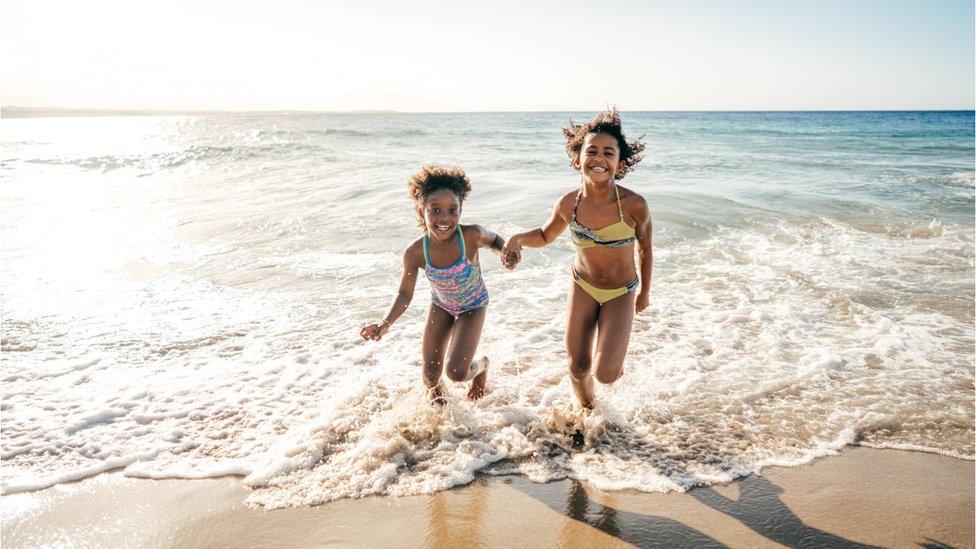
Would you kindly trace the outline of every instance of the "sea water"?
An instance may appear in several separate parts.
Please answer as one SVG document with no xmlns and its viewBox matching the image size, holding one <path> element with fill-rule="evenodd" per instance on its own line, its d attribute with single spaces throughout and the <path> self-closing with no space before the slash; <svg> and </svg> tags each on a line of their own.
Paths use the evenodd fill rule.
<svg viewBox="0 0 976 549">
<path fill-rule="evenodd" d="M 0 278 L 2 294 L 2 468 L 4 494 L 36 489 L 117 469 L 136 477 L 184 479 L 241 474 L 253 504 L 276 506 L 312 504 L 344 497 L 427 493 L 470 482 L 476 474 L 523 474 L 539 482 L 572 476 L 604 489 L 673 490 L 728 480 L 774 465 L 798 465 L 850 445 L 910 449 L 973 459 L 974 440 L 974 115 L 968 112 L 623 113 L 626 133 L 647 140 L 646 159 L 621 183 L 646 197 L 653 217 L 654 272 L 648 309 L 636 317 L 623 377 L 610 387 L 597 386 L 598 409 L 587 415 L 574 404 L 563 341 L 574 251 L 566 235 L 544 250 L 527 249 L 518 269 L 506 272 L 492 250 L 479 251 L 491 302 L 478 354 L 489 356 L 488 393 L 480 402 L 465 401 L 466 386 L 448 382 L 448 403 L 442 408 L 427 405 L 421 379 L 420 342 L 430 297 L 422 276 L 410 309 L 380 342 L 362 342 L 359 328 L 382 318 L 398 286 L 403 248 L 420 235 L 405 182 L 424 162 L 464 167 L 474 184 L 461 219 L 506 235 L 543 224 L 557 198 L 580 184 L 565 151 L 560 126 L 594 113 L 412 114 L 238 114 L 144 117 L 2 119 Z M 572 447 L 576 430 L 585 434 L 583 448 Z"/>
</svg>

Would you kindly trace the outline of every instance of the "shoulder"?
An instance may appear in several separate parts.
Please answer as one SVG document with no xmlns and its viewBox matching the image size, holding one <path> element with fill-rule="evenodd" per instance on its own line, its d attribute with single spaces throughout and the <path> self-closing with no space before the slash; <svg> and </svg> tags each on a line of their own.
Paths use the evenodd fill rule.
<svg viewBox="0 0 976 549">
<path fill-rule="evenodd" d="M 477 243 L 490 237 L 494 239 L 494 233 L 482 225 L 476 224 L 472 224 L 468 225 L 460 225 L 464 239 L 466 243 Z"/>
<path fill-rule="evenodd" d="M 405 249 L 403 255 L 404 263 L 410 265 L 417 265 L 422 264 L 424 260 L 423 245 L 423 236 L 421 236 L 408 245 Z"/>
<path fill-rule="evenodd" d="M 487 239 L 488 231 L 483 226 L 476 224 L 460 225 L 462 234 L 465 244 L 465 248 L 469 251 L 468 255 L 473 257 L 477 251 Z"/>
<path fill-rule="evenodd" d="M 416 239 L 409 244 L 405 249 L 405 255 L 418 251 L 422 251 L 423 249 L 424 235 L 422 235 Z"/>
<path fill-rule="evenodd" d="M 561 196 L 557 203 L 561 205 L 569 203 L 570 207 L 575 202 L 578 195 L 580 191 L 578 188 L 574 188 Z"/>
<path fill-rule="evenodd" d="M 477 224 L 470 224 L 466 225 L 460 224 L 459 226 L 461 229 L 463 237 L 465 240 L 466 244 L 474 242 L 481 238 L 484 231 L 483 227 Z"/>
<path fill-rule="evenodd" d="M 645 198 L 639 193 L 627 188 L 617 185 L 620 191 L 621 207 L 629 214 L 636 219 L 640 220 L 649 216 L 649 207 Z"/>
<path fill-rule="evenodd" d="M 617 187 L 619 191 L 622 205 L 637 207 L 647 207 L 646 199 L 639 193 L 628 188 L 618 185 Z"/>
<path fill-rule="evenodd" d="M 556 203 L 555 209 L 561 212 L 566 213 L 571 212 L 579 193 L 579 189 L 573 189 L 560 197 Z"/>
</svg>

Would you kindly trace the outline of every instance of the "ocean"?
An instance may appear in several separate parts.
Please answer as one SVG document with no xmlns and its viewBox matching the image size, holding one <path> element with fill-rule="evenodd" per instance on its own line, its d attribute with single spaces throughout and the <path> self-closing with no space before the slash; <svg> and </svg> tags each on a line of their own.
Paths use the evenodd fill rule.
<svg viewBox="0 0 976 549">
<path fill-rule="evenodd" d="M 571 477 L 605 490 L 669 491 L 728 481 L 771 465 L 796 466 L 854 445 L 933 452 L 971 461 L 974 452 L 974 112 L 624 112 L 628 137 L 646 136 L 647 158 L 621 183 L 648 199 L 654 226 L 654 272 L 649 309 L 637 316 L 622 379 L 597 391 L 600 408 L 585 415 L 574 404 L 563 341 L 573 249 L 566 234 L 548 248 L 526 250 L 519 268 L 507 272 L 490 249 L 479 252 L 491 300 L 479 353 L 491 358 L 486 398 L 466 402 L 466 386 L 448 382 L 449 402 L 442 409 L 426 405 L 421 382 L 420 340 L 430 296 L 422 278 L 410 308 L 381 342 L 363 342 L 359 328 L 382 318 L 398 287 L 402 249 L 420 234 L 405 190 L 407 178 L 425 162 L 465 168 L 474 186 L 460 219 L 507 235 L 544 223 L 556 199 L 580 183 L 564 151 L 560 126 L 595 113 L 347 114 L 276 114 L 22 118 L 0 119 L 2 350 L 0 372 L 3 494 L 34 490 L 111 471 L 147 478 L 199 478 L 240 474 L 254 505 L 273 507 L 315 504 L 345 497 L 430 493 L 471 482 L 476 475 L 520 474 L 539 482 Z M 571 447 L 576 428 L 586 433 L 582 450 Z"/>
</svg>

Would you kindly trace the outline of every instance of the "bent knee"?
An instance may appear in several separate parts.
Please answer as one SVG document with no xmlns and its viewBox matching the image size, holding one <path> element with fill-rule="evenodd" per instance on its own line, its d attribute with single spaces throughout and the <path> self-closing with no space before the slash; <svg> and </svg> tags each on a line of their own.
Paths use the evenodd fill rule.
<svg viewBox="0 0 976 549">
<path fill-rule="evenodd" d="M 620 378 L 623 373 L 623 367 L 612 368 L 597 369 L 594 376 L 599 383 L 603 384 L 611 384 Z"/>
<path fill-rule="evenodd" d="M 465 378 L 468 372 L 468 367 L 466 364 L 456 363 L 449 363 L 445 369 L 445 374 L 450 380 L 455 382 L 464 381 Z"/>
<path fill-rule="evenodd" d="M 586 376 L 590 374 L 592 361 L 588 358 L 570 359 L 570 373 L 572 377 L 578 380 L 585 378 Z"/>
</svg>

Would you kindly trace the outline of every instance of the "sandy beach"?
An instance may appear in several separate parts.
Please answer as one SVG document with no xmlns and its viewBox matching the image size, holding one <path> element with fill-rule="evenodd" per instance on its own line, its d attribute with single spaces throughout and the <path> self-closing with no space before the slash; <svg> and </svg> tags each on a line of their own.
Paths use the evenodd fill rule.
<svg viewBox="0 0 976 549">
<path fill-rule="evenodd" d="M 974 462 L 931 454 L 855 447 L 805 466 L 790 468 L 773 467 L 728 485 L 694 489 L 684 493 L 603 492 L 571 479 L 539 485 L 517 476 L 480 477 L 471 485 L 430 495 L 399 498 L 377 497 L 341 500 L 319 506 L 265 511 L 244 506 L 247 491 L 237 478 L 151 481 L 111 474 L 35 492 L 2 497 L 2 539 L 5 547 L 62 546 L 153 546 L 157 547 L 282 546 L 475 546 L 498 547 L 525 546 L 750 546 L 832 547 L 841 546 L 932 547 L 974 547 Z"/>
</svg>

